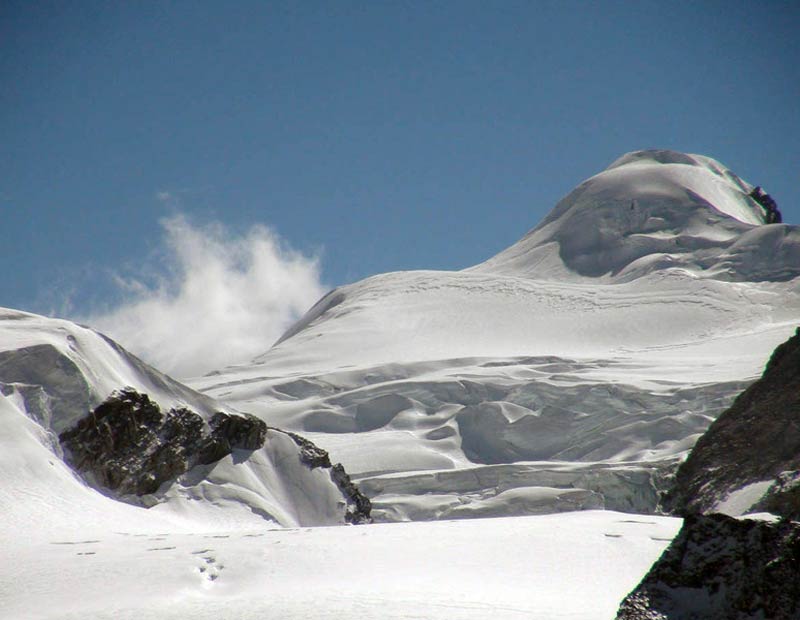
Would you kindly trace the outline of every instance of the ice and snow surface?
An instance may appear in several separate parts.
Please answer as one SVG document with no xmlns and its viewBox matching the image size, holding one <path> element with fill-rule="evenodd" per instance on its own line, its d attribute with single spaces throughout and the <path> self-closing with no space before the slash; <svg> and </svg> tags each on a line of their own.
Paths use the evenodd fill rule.
<svg viewBox="0 0 800 620">
<path fill-rule="evenodd" d="M 542 223 L 506 251 L 466 271 L 387 273 L 332 291 L 272 348 L 253 362 L 192 380 L 192 390 L 170 380 L 89 329 L 13 311 L 0 313 L 0 504 L 4 517 L 0 526 L 0 618 L 420 617 L 429 618 L 608 618 L 677 531 L 679 520 L 619 513 L 653 512 L 660 478 L 743 387 L 759 374 L 771 350 L 792 332 L 800 315 L 800 234 L 794 225 L 763 225 L 763 210 L 746 195 L 752 187 L 709 158 L 664 151 L 630 153 L 568 195 Z M 205 415 L 219 407 L 254 413 L 275 426 L 301 431 L 341 460 L 374 502 L 380 520 L 428 521 L 342 528 L 274 529 L 268 527 L 332 522 L 331 484 L 298 465 L 296 452 L 283 434 L 244 462 L 235 455 L 169 489 L 150 510 L 117 502 L 86 486 L 60 461 L 54 435 L 117 388 L 129 385 L 149 394 L 164 407 L 185 404 Z"/>
<path fill-rule="evenodd" d="M 224 510 L 213 512 L 207 502 L 218 503 L 219 497 L 196 498 L 195 507 L 165 502 L 149 510 L 114 501 L 85 486 L 47 446 L 53 436 L 24 414 L 20 396 L 0 396 L 0 501 L 4 513 L 0 533 L 0 619 L 129 618 L 204 618 L 330 619 L 419 617 L 446 620 L 481 618 L 610 619 L 620 601 L 674 536 L 680 524 L 678 519 L 636 516 L 608 511 L 553 516 L 318 528 L 271 528 L 268 522 L 229 501 Z M 281 487 L 281 480 L 259 471 L 259 481 L 275 495 Z M 314 514 L 305 505 L 300 519 Z M 230 483 L 216 488 L 230 491 Z"/>
<path fill-rule="evenodd" d="M 0 382 L 6 386 L 2 392 L 16 391 L 21 394 L 30 414 L 46 427 L 58 433 L 69 427 L 104 400 L 115 390 L 128 386 L 148 395 L 166 409 L 177 406 L 186 406 L 206 416 L 225 406 L 188 388 L 149 366 L 109 339 L 90 329 L 68 321 L 43 317 L 33 314 L 0 308 Z"/>
<path fill-rule="evenodd" d="M 531 512 L 541 511 L 549 487 L 553 510 L 598 506 L 622 509 L 653 511 L 658 496 L 652 491 L 665 467 L 681 457 L 708 425 L 761 370 L 773 348 L 794 331 L 800 312 L 800 229 L 785 224 L 764 225 L 764 210 L 747 195 L 752 186 L 710 158 L 667 151 L 643 151 L 628 154 L 566 196 L 541 223 L 515 244 L 482 264 L 460 272 L 418 271 L 381 274 L 331 292 L 319 302 L 267 352 L 252 362 L 190 381 L 195 388 L 281 426 L 307 433 L 346 465 L 373 494 L 381 519 L 451 518 L 457 514 L 502 514 L 526 504 Z M 586 491 L 565 501 L 567 489 Z"/>
<path fill-rule="evenodd" d="M 196 619 L 241 618 L 350 620 L 354 618 L 407 618 L 444 619 L 607 620 L 676 533 L 681 521 L 662 517 L 640 517 L 607 511 L 589 511 L 570 515 L 302 529 L 176 530 L 118 518 L 104 528 L 67 529 L 2 541 L 5 569 L 0 571 L 0 617 L 31 619 Z"/>
</svg>

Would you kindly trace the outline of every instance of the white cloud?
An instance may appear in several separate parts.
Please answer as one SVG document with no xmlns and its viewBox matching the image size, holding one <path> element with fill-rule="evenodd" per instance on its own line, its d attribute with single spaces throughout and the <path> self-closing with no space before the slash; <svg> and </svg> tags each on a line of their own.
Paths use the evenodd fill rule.
<svg viewBox="0 0 800 620">
<path fill-rule="evenodd" d="M 288 326 L 324 294 L 326 288 L 321 284 L 318 260 L 292 249 L 267 227 L 256 225 L 243 235 L 234 235 L 222 225 L 195 226 L 182 214 L 162 220 L 164 239 L 164 259 L 157 271 L 135 279 L 116 277 L 117 285 L 123 293 L 123 303 L 107 312 L 90 317 L 86 321 L 159 369 L 177 377 L 196 376 L 230 364 L 244 362 L 267 350 Z"/>
</svg>

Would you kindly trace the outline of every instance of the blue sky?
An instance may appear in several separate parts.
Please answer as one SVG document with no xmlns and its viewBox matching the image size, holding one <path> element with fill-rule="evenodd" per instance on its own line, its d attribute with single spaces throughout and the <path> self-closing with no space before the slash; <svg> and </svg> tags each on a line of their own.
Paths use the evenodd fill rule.
<svg viewBox="0 0 800 620">
<path fill-rule="evenodd" d="M 4 223 L 0 306 L 85 316 L 136 291 L 113 277 L 133 273 L 152 283 L 169 270 L 170 250 L 164 218 L 182 217 L 200 228 L 223 221 L 222 235 L 242 241 L 257 224 L 268 227 L 286 246 L 317 259 L 322 286 L 344 284 L 378 272 L 415 268 L 458 269 L 480 262 L 522 237 L 569 190 L 628 150 L 655 147 L 702 153 L 717 158 L 747 180 L 765 187 L 777 200 L 788 222 L 800 224 L 800 5 L 796 2 L 382 2 L 5 2 L 0 7 L 0 207 Z"/>
</svg>

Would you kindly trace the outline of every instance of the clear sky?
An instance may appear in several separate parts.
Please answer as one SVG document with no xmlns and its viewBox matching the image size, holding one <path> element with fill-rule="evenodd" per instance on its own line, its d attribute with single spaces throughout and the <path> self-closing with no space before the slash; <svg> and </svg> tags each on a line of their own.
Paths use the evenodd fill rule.
<svg viewBox="0 0 800 620">
<path fill-rule="evenodd" d="M 800 223 L 800 8 L 799 2 L 624 2 L 402 1 L 346 2 L 37 2 L 6 0 L 0 5 L 0 207 L 3 228 L 0 305 L 47 313 L 87 314 L 132 291 L 113 279 L 148 265 L 151 280 L 169 267 L 176 221 L 196 231 L 220 221 L 215 240 L 244 241 L 261 224 L 302 255 L 317 256 L 322 287 L 347 283 L 378 272 L 414 268 L 458 269 L 480 262 L 517 240 L 543 217 L 566 192 L 628 150 L 658 147 L 710 155 L 773 195 L 790 223 Z"/>
</svg>

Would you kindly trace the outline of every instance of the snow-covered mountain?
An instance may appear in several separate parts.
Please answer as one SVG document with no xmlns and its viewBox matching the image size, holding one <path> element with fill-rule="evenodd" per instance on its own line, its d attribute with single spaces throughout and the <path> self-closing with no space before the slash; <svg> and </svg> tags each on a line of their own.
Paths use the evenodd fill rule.
<svg viewBox="0 0 800 620">
<path fill-rule="evenodd" d="M 667 151 L 639 151 L 625 156 L 563 198 L 547 218 L 517 243 L 485 262 L 460 272 L 423 271 L 382 274 L 330 292 L 260 358 L 192 380 L 189 388 L 163 375 L 91 329 L 11 310 L 0 310 L 0 558 L 0 616 L 11 618 L 216 618 L 228 616 L 331 619 L 424 617 L 433 619 L 522 618 L 608 619 L 680 528 L 679 518 L 624 513 L 653 513 L 677 463 L 712 422 L 759 374 L 774 348 L 794 331 L 800 315 L 800 228 L 780 224 L 765 195 L 710 158 Z M 713 549 L 689 549 L 703 585 L 716 588 L 718 558 L 740 558 L 753 550 L 736 542 L 750 531 L 796 542 L 794 530 L 722 522 L 723 536 L 709 525 Z M 364 528 L 303 528 L 299 525 L 343 523 L 349 501 L 347 482 L 323 452 L 299 436 L 272 427 L 301 432 L 342 462 L 372 500 L 378 519 L 393 521 L 501 516 L 459 522 L 374 524 Z M 663 594 L 668 607 L 683 593 L 671 567 L 693 530 L 689 527 L 622 610 L 650 618 L 646 596 Z M 142 461 L 152 462 L 176 434 L 175 451 L 189 469 L 154 492 L 127 468 L 142 443 Z M 130 450 L 119 455 L 110 415 L 124 415 L 118 426 Z M 742 575 L 732 571 L 722 581 L 739 587 Z M 774 564 L 767 546 L 766 574 L 769 580 Z M 61 457 L 85 473 L 81 479 Z M 569 514 L 515 517 L 560 511 Z"/>
<path fill-rule="evenodd" d="M 266 432 L 257 450 L 229 450 L 224 458 L 210 458 L 161 488 L 142 497 L 127 497 L 128 505 L 110 498 L 111 490 L 101 485 L 89 486 L 64 462 L 63 437 L 93 410 L 114 393 L 126 387 L 148 395 L 161 409 L 183 408 L 201 424 L 218 412 L 227 412 L 227 419 L 240 419 L 232 409 L 177 382 L 134 357 L 117 344 L 93 330 L 65 321 L 9 310 L 0 310 L 0 495 L 5 525 L 12 530 L 38 520 L 44 529 L 71 527 L 81 522 L 83 529 L 112 519 L 129 524 L 181 523 L 186 527 L 214 528 L 226 523 L 272 523 L 286 526 L 344 524 L 348 500 L 333 478 L 330 467 L 308 467 L 299 440 L 274 428 Z M 117 450 L 125 438 L 111 431 L 113 422 L 101 421 L 102 441 Z M 145 427 L 132 409 L 121 414 L 123 423 L 136 434 Z M 134 444 L 142 438 L 134 434 L 132 448 L 146 454 L 153 446 Z M 135 458 L 124 464 L 123 470 L 136 465 Z"/>
<path fill-rule="evenodd" d="M 664 477 L 712 421 L 760 373 L 773 348 L 792 332 L 800 313 L 800 228 L 783 224 L 765 224 L 768 215 L 752 186 L 711 158 L 668 151 L 639 151 L 623 156 L 604 171 L 581 184 L 520 241 L 485 262 L 460 272 L 418 271 L 383 274 L 334 290 L 324 297 L 267 352 L 249 364 L 227 368 L 188 382 L 196 389 L 278 426 L 303 432 L 340 459 L 371 498 L 380 519 L 399 520 L 523 514 L 600 507 L 643 512 L 655 511 Z"/>
</svg>

